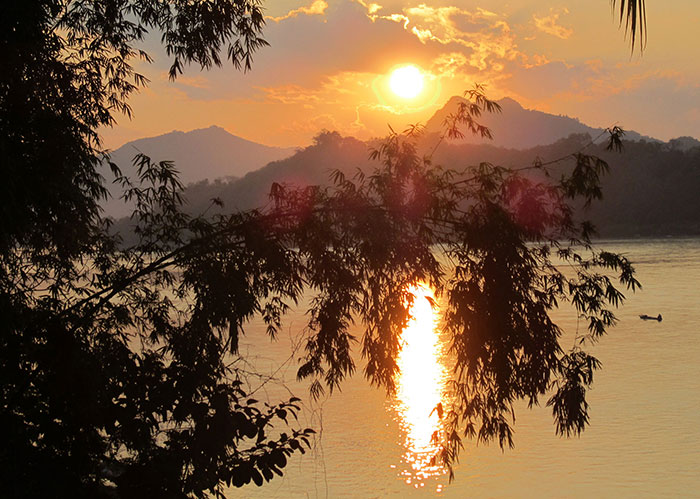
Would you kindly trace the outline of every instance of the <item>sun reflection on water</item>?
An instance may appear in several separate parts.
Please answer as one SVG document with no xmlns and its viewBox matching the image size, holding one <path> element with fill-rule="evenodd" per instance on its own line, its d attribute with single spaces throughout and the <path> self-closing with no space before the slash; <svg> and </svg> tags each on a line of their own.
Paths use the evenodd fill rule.
<svg viewBox="0 0 700 499">
<path fill-rule="evenodd" d="M 443 352 L 438 330 L 439 312 L 435 303 L 432 290 L 426 284 L 420 284 L 409 289 L 414 298 L 410 311 L 411 317 L 401 336 L 401 349 L 398 359 L 399 370 L 396 380 L 396 398 L 395 407 L 399 424 L 405 435 L 403 460 L 408 466 L 401 474 L 408 483 L 420 488 L 425 485 L 422 480 L 444 474 L 445 470 L 442 466 L 431 463 L 440 450 L 441 419 L 446 375 L 446 369 L 443 363 Z"/>
</svg>

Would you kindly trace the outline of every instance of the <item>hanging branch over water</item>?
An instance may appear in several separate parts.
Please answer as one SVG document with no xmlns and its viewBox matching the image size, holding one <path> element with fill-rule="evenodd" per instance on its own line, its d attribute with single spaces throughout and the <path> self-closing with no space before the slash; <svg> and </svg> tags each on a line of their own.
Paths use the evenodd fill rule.
<svg viewBox="0 0 700 499">
<path fill-rule="evenodd" d="M 188 218 L 179 211 L 178 185 L 170 180 L 168 166 L 137 157 L 144 178 L 165 184 L 165 191 L 136 188 L 126 194 L 139 197 L 134 217 L 139 244 L 125 250 L 112 246 L 95 261 L 109 263 L 91 267 L 91 279 L 104 287 L 89 293 L 84 286 L 76 296 L 88 294 L 59 314 L 74 329 L 135 326 L 140 343 L 150 355 L 172 355 L 158 348 L 178 337 L 199 337 L 214 341 L 208 355 L 235 354 L 247 321 L 260 314 L 273 338 L 289 305 L 311 292 L 307 341 L 299 378 L 310 378 L 312 396 L 337 388 L 356 367 L 350 352 L 359 340 L 366 364 L 364 372 L 370 381 L 393 392 L 400 335 L 408 320 L 407 293 L 411 285 L 424 280 L 447 299 L 444 325 L 455 361 L 450 385 L 454 406 L 445 411 L 447 433 L 439 459 L 451 468 L 466 437 L 513 447 L 514 402 L 524 399 L 532 407 L 547 393 L 559 434 L 579 434 L 589 421 L 585 394 L 600 363 L 583 349 L 599 340 L 616 321 L 614 311 L 625 299 L 612 280 L 634 291 L 638 286 L 631 263 L 622 256 L 595 249 L 590 239 L 593 229 L 587 222 L 576 222 L 573 202 L 580 199 L 584 206 L 601 197 L 600 178 L 609 169 L 606 162 L 582 149 L 564 157 L 511 169 L 483 163 L 459 172 L 432 164 L 432 154 L 421 159 L 416 144 L 421 127 L 412 127 L 404 134 L 393 133 L 369 155 L 380 164 L 369 176 L 359 172 L 352 181 L 336 170 L 332 187 L 291 188 L 273 183 L 269 209 L 211 218 Z M 560 345 L 561 331 L 549 315 L 563 301 L 570 301 L 589 328 L 572 349 Z M 449 118 L 447 136 L 463 123 L 473 132 L 483 129 L 475 120 L 479 113 L 496 109 L 478 86 L 467 94 L 470 101 Z M 615 126 L 608 131 L 608 149 L 620 149 L 623 131 Z M 454 268 L 443 268 L 436 247 L 450 258 Z M 363 335 L 357 339 L 349 330 L 359 320 Z M 166 410 L 161 426 L 171 420 Z"/>
<path fill-rule="evenodd" d="M 100 215 L 99 201 L 107 195 L 96 165 L 110 158 L 100 147 L 99 128 L 114 124 L 115 113 L 130 114 L 128 96 L 148 82 L 132 67 L 133 59 L 151 60 L 147 53 L 136 48 L 149 30 L 160 33 L 171 62 L 169 76 L 174 79 L 189 62 L 205 68 L 221 64 L 222 50 L 235 67 L 250 68 L 252 53 L 262 45 L 263 12 L 257 0 L 202 2 L 152 0 L 84 2 L 0 2 L 0 41 L 9 69 L 0 73 L 0 150 L 5 169 L 0 238 L 0 441 L 0 482 L 8 496 L 169 497 L 223 497 L 225 485 L 261 484 L 281 474 L 291 455 L 308 447 L 312 430 L 298 427 L 294 419 L 300 407 L 296 398 L 269 406 L 248 397 L 241 371 L 230 368 L 247 322 L 260 316 L 274 338 L 286 311 L 306 293 L 312 295 L 304 357 L 298 376 L 312 380 L 312 395 L 337 388 L 355 368 L 351 351 L 359 341 L 369 380 L 392 391 L 400 333 L 408 318 L 406 293 L 410 285 L 425 280 L 448 300 L 446 326 L 457 361 L 453 375 L 454 406 L 444 413 L 450 428 L 441 458 L 448 466 L 456 460 L 463 436 L 512 445 L 513 403 L 522 398 L 533 404 L 552 389 L 550 401 L 559 433 L 580 433 L 589 421 L 585 394 L 599 363 L 583 349 L 615 323 L 613 309 L 625 299 L 616 286 L 637 288 L 633 268 L 624 257 L 593 248 L 590 224 L 576 222 L 573 202 L 592 202 L 601 196 L 599 181 L 608 164 L 582 150 L 557 164 L 558 181 L 545 161 L 519 171 L 482 162 L 461 173 L 440 167 L 417 152 L 418 126 L 406 134 L 393 134 L 371 155 L 379 162 L 376 171 L 350 180 L 337 173 L 332 188 L 272 186 L 270 209 L 210 217 L 192 217 L 183 212 L 181 190 L 173 164 L 138 156 L 135 162 L 138 180 L 132 183 L 115 164 L 109 164 L 136 207 L 132 217 L 136 242 L 127 247 Z M 590 327 L 572 350 L 559 345 L 561 331 L 548 315 L 562 300 L 570 300 Z M 478 123 L 479 114 L 497 109 L 477 86 L 454 117 L 454 124 L 488 137 L 491 132 Z M 645 31 L 643 2 L 620 3 L 633 40 Z M 443 269 L 435 249 L 443 247 L 456 266 Z M 572 265 L 573 275 L 561 271 L 556 259 Z M 361 339 L 349 332 L 354 321 L 361 325 Z M 619 142 L 620 130 L 612 129 L 610 143 Z"/>
<path fill-rule="evenodd" d="M 352 181 L 336 171 L 334 188 L 295 190 L 275 185 L 272 196 L 278 210 L 306 213 L 293 224 L 299 254 L 311 264 L 305 281 L 320 292 L 313 304 L 306 361 L 299 370 L 300 378 L 315 377 L 312 392 L 321 393 L 323 381 L 333 390 L 355 367 L 348 353 L 355 338 L 347 333 L 354 316 L 363 324 L 362 352 L 367 364 L 364 372 L 370 381 L 393 391 L 400 332 L 406 324 L 406 289 L 422 280 L 447 297 L 445 323 L 455 364 L 450 387 L 455 404 L 447 413 L 447 437 L 439 459 L 450 467 L 456 461 L 463 436 L 513 447 L 514 402 L 524 399 L 533 407 L 547 392 L 559 434 L 579 434 L 589 421 L 585 394 L 600 363 L 584 349 L 599 340 L 616 321 L 614 311 L 625 299 L 615 283 L 632 290 L 639 288 L 631 263 L 623 256 L 595 249 L 590 238 L 594 229 L 588 222 L 576 222 L 574 202 L 582 201 L 584 207 L 601 198 L 600 179 L 608 170 L 608 163 L 582 149 L 563 158 L 512 169 L 484 163 L 458 172 L 432 164 L 432 154 L 420 159 L 416 145 L 419 127 L 410 127 L 405 134 L 392 133 L 370 156 L 381 164 L 371 175 L 358 174 Z M 561 331 L 549 315 L 563 301 L 570 301 L 589 328 L 572 349 L 560 345 Z M 478 87 L 467 95 L 472 101 L 460 108 L 447 125 L 467 124 L 469 131 L 480 133 L 474 110 L 488 111 L 490 102 Z M 608 149 L 620 150 L 623 131 L 617 126 L 608 130 Z M 447 253 L 455 268 L 442 268 L 435 247 Z"/>
</svg>

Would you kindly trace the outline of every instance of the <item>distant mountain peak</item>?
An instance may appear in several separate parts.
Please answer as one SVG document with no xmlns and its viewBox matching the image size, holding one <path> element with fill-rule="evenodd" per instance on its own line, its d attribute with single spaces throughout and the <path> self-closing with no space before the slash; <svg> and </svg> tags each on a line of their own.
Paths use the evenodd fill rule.
<svg viewBox="0 0 700 499">
<path fill-rule="evenodd" d="M 503 98 L 497 101 L 497 102 L 502 108 L 507 109 L 505 108 L 512 109 L 524 109 L 522 105 L 511 97 L 503 97 Z"/>
<path fill-rule="evenodd" d="M 496 102 L 502 107 L 502 113 L 483 113 L 477 121 L 490 129 L 493 135 L 493 140 L 466 134 L 463 139 L 455 141 L 461 143 L 485 143 L 500 147 L 516 149 L 526 149 L 537 146 L 552 144 L 573 134 L 588 134 L 596 137 L 604 129 L 591 127 L 583 123 L 578 119 L 563 115 L 556 115 L 537 110 L 524 108 L 521 104 L 511 97 L 504 97 Z M 426 130 L 430 133 L 442 133 L 445 119 L 449 115 L 454 113 L 460 102 L 466 102 L 465 98 L 458 96 L 454 96 L 449 98 L 445 105 L 434 114 L 426 124 Z M 632 141 L 645 140 L 655 142 L 660 142 L 650 137 L 643 136 L 633 131 L 626 131 L 625 139 Z M 682 139 L 675 147 L 693 147 L 693 143 Z"/>
<path fill-rule="evenodd" d="M 453 106 L 461 102 L 466 102 L 465 98 L 461 96 L 456 95 L 451 97 L 450 97 L 448 101 L 443 107 L 444 108 L 449 106 Z"/>
<path fill-rule="evenodd" d="M 520 109 L 524 109 L 523 106 L 514 99 L 507 96 L 495 101 L 503 107 L 513 108 Z M 459 103 L 463 102 L 467 102 L 467 98 L 460 96 L 456 95 L 451 97 L 450 97 L 442 109 L 448 108 L 452 108 L 456 107 Z"/>
<path fill-rule="evenodd" d="M 572 134 L 586 134 L 597 135 L 597 130 L 581 123 L 576 119 L 563 116 L 558 116 L 535 110 L 525 109 L 521 104 L 511 97 L 505 97 L 496 101 L 501 107 L 502 113 L 484 113 L 476 120 L 481 124 L 487 126 L 493 134 L 493 140 L 469 135 L 456 142 L 469 143 L 487 143 L 500 147 L 519 149 L 526 149 L 537 146 L 551 144 Z M 426 124 L 427 131 L 441 133 L 445 119 L 449 115 L 455 111 L 460 102 L 466 102 L 464 98 L 457 96 L 452 96 L 447 102 Z"/>
<path fill-rule="evenodd" d="M 201 128 L 185 132 L 177 130 L 158 136 L 139 139 L 126 144 L 111 153 L 112 161 L 121 167 L 124 173 L 134 175 L 131 166 L 133 157 L 138 152 L 148 155 L 153 161 L 173 160 L 181 182 L 186 185 L 207 179 L 212 180 L 225 177 L 241 177 L 272 162 L 286 158 L 295 153 L 296 149 L 273 147 L 261 144 L 233 135 L 220 126 L 214 125 L 207 128 Z M 104 204 L 106 214 L 116 217 L 128 214 L 128 207 L 117 201 L 120 193 L 113 192 L 111 201 Z"/>
<path fill-rule="evenodd" d="M 234 137 L 238 138 L 242 140 L 247 140 L 236 136 L 227 131 L 226 129 L 218 125 L 212 125 L 206 128 L 195 129 L 188 133 L 193 133 L 195 132 L 200 133 L 211 132 L 230 135 Z"/>
<path fill-rule="evenodd" d="M 211 125 L 207 127 L 198 128 L 187 131 L 177 130 L 177 129 L 155 136 L 136 139 L 125 144 L 116 150 L 118 151 L 132 144 L 151 143 L 166 140 L 175 136 L 179 140 L 206 137 L 210 139 L 215 137 L 223 140 L 227 140 L 250 144 L 257 147 L 261 147 L 271 149 L 286 149 L 293 150 L 290 148 L 280 148 L 257 143 L 253 141 L 234 135 L 229 132 L 224 128 L 218 125 Z"/>
</svg>

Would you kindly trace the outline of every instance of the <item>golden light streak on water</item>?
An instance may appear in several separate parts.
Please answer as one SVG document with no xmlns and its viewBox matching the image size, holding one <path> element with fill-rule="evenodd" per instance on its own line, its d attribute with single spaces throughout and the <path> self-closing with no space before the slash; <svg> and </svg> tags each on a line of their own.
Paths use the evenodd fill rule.
<svg viewBox="0 0 700 499">
<path fill-rule="evenodd" d="M 432 290 L 424 283 L 412 287 L 409 291 L 414 297 L 410 312 L 410 319 L 401 336 L 401 350 L 397 361 L 399 369 L 396 380 L 396 400 L 395 407 L 399 424 L 405 435 L 404 447 L 406 451 L 401 460 L 408 466 L 401 474 L 407 483 L 419 487 L 425 486 L 424 479 L 445 473 L 444 467 L 430 463 L 440 450 L 439 439 L 434 439 L 442 433 L 442 425 L 439 413 L 445 404 L 444 397 L 444 389 L 447 371 L 443 361 L 443 350 L 438 328 L 439 314 Z M 440 411 L 436 410 L 440 403 Z"/>
</svg>

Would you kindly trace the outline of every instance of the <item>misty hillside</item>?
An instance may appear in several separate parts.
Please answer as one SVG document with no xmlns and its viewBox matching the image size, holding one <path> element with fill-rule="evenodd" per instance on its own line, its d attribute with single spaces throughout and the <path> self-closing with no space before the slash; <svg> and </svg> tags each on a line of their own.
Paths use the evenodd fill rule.
<svg viewBox="0 0 700 499">
<path fill-rule="evenodd" d="M 582 123 L 577 119 L 523 108 L 519 103 L 512 99 L 507 97 L 497 101 L 503 109 L 501 113 L 491 114 L 486 112 L 477 121 L 491 129 L 493 136 L 493 141 L 471 135 L 467 135 L 457 142 L 463 143 L 480 144 L 487 143 L 492 145 L 506 148 L 525 149 L 541 145 L 551 144 L 572 134 L 589 134 L 594 137 L 600 134 L 602 129 L 594 128 Z M 467 102 L 463 97 L 453 96 L 444 106 L 433 115 L 426 125 L 427 133 L 442 133 L 445 118 L 450 114 L 455 112 L 460 102 Z M 635 141 L 641 139 L 654 140 L 629 130 L 626 134 L 626 139 Z"/>
<path fill-rule="evenodd" d="M 136 153 L 141 152 L 156 160 L 174 160 L 180 175 L 180 180 L 185 184 L 202 180 L 231 176 L 240 177 L 249 172 L 259 168 L 270 162 L 291 156 L 296 151 L 292 148 L 282 148 L 266 146 L 236 136 L 217 126 L 212 126 L 205 129 L 198 129 L 187 132 L 175 131 L 160 136 L 140 139 L 127 143 L 112 153 L 112 160 L 119 165 L 129 164 Z"/>
<path fill-rule="evenodd" d="M 186 185 L 207 179 L 212 180 L 229 177 L 241 177 L 247 173 L 260 168 L 271 162 L 291 156 L 296 149 L 272 147 L 260 144 L 232 135 L 222 128 L 214 126 L 204 129 L 198 129 L 187 132 L 175 131 L 160 136 L 140 139 L 127 143 L 111 153 L 112 161 L 118 165 L 124 174 L 132 172 L 131 164 L 134 156 L 140 152 L 150 157 L 155 161 L 170 160 L 174 161 L 181 182 Z M 104 204 L 106 214 L 116 218 L 127 215 L 131 210 L 121 202 L 115 187 L 111 186 L 113 199 Z M 105 178 L 112 179 L 111 175 L 105 173 Z"/>
<path fill-rule="evenodd" d="M 224 201 L 224 211 L 243 210 L 262 207 L 268 202 L 271 183 L 282 183 L 292 186 L 329 185 L 331 173 L 335 170 L 341 170 L 349 179 L 359 168 L 367 171 L 373 166 L 368 157 L 368 144 L 351 137 L 343 137 L 336 132 L 325 132 L 316 137 L 314 144 L 283 160 L 273 162 L 260 169 L 235 180 L 215 182 L 201 182 L 190 186 L 185 193 L 190 209 L 193 213 L 199 213 L 211 205 L 211 199 L 216 197 Z"/>
<path fill-rule="evenodd" d="M 684 150 L 661 143 L 625 141 L 625 149 L 622 154 L 606 151 L 603 144 L 587 148 L 587 153 L 598 155 L 610 163 L 610 172 L 602 181 L 604 200 L 593 203 L 591 208 L 580 213 L 578 217 L 592 220 L 598 228 L 600 237 L 624 237 L 678 235 L 699 235 L 700 229 L 700 147 Z M 350 176 L 359 168 L 370 172 L 374 164 L 368 160 L 368 145 L 353 138 L 343 137 L 336 133 L 327 133 L 317 138 L 317 143 L 289 158 L 272 163 L 237 180 L 193 185 L 185 192 L 192 213 L 201 213 L 216 196 L 224 202 L 224 211 L 261 207 L 267 203 L 270 186 L 275 182 L 300 186 L 311 185 L 330 185 L 329 172 L 336 168 Z M 501 148 L 485 144 L 443 144 L 435 154 L 434 163 L 461 169 L 484 161 L 508 167 L 529 166 L 536 157 L 545 161 L 567 155 L 579 149 L 591 139 L 588 134 L 576 134 L 549 145 L 520 150 Z M 430 144 L 422 144 L 426 150 Z"/>
<path fill-rule="evenodd" d="M 603 144 L 587 148 L 585 153 L 596 155 L 607 161 L 610 167 L 610 172 L 601 179 L 603 199 L 592 203 L 590 209 L 579 211 L 579 219 L 589 219 L 597 226 L 600 237 L 620 237 L 686 235 L 700 235 L 700 147 L 683 150 L 666 143 L 642 141 L 624 141 L 624 149 L 622 153 L 606 151 Z M 590 135 L 572 135 L 553 144 L 522 150 L 505 149 L 486 145 L 449 144 L 439 150 L 435 157 L 436 163 L 447 165 L 458 169 L 484 161 L 508 167 L 528 166 L 536 157 L 545 161 L 564 156 L 578 150 L 589 141 Z M 558 176 L 553 172 L 552 179 L 557 180 Z"/>
<path fill-rule="evenodd" d="M 668 148 L 674 150 L 689 151 L 695 148 L 700 148 L 700 141 L 692 137 L 688 136 L 678 137 L 679 138 L 671 139 L 668 143 Z"/>
</svg>

